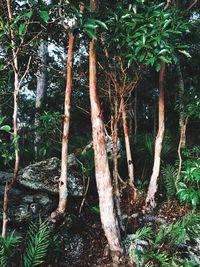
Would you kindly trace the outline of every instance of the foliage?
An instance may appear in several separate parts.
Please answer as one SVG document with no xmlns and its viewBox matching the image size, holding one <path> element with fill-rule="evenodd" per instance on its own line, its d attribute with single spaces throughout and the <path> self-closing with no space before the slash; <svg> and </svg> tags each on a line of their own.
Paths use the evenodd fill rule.
<svg viewBox="0 0 200 267">
<path fill-rule="evenodd" d="M 177 252 L 178 247 L 184 242 L 190 240 L 194 240 L 199 237 L 200 231 L 200 214 L 190 213 L 181 218 L 176 222 L 160 228 L 156 233 L 149 227 L 144 227 L 137 230 L 135 234 L 131 235 L 128 241 L 130 243 L 136 240 L 144 240 L 148 242 L 147 246 L 142 250 L 136 248 L 131 252 L 139 258 L 139 259 L 143 259 L 146 265 L 144 266 L 154 266 L 169 267 L 176 266 L 181 267 L 184 262 L 188 262 L 188 266 L 197 266 L 197 264 L 192 262 L 185 259 L 180 258 Z"/>
<path fill-rule="evenodd" d="M 11 232 L 5 239 L 0 236 L 0 267 L 7 267 L 11 266 L 11 261 L 19 262 L 23 261 L 23 267 L 29 267 L 40 266 L 44 262 L 52 261 L 60 254 L 60 250 L 61 244 L 59 237 L 56 235 L 51 235 L 48 220 L 42 221 L 41 217 L 37 223 L 31 223 L 28 230 L 27 235 L 27 239 L 25 239 L 25 250 L 22 256 L 17 257 L 16 252 L 17 247 L 23 243 L 23 241 L 21 237 L 15 234 L 15 231 Z M 15 260 L 14 258 L 15 255 Z"/>
<path fill-rule="evenodd" d="M 61 128 L 63 116 L 60 112 L 52 112 L 48 111 L 50 112 L 43 112 L 39 118 L 40 122 L 39 126 L 37 130 L 41 136 L 42 142 L 41 141 L 39 148 L 40 146 L 39 152 L 40 156 L 44 157 L 47 155 L 51 155 L 54 150 L 58 150 L 61 143 L 62 137 L 61 139 L 62 133 Z"/>
<path fill-rule="evenodd" d="M 166 166 L 162 168 L 161 172 L 165 180 L 165 183 L 167 192 L 166 192 L 168 200 L 171 200 L 175 198 L 177 191 L 177 172 L 176 168 L 168 164 Z"/>
<path fill-rule="evenodd" d="M 153 134 L 147 134 L 143 135 L 138 135 L 137 140 L 134 145 L 133 143 L 134 150 L 133 148 L 136 169 L 138 169 L 143 170 L 138 174 L 140 175 L 142 181 L 149 174 L 152 169 L 154 156 L 154 143 L 155 138 Z M 169 135 L 167 133 L 164 138 L 162 150 L 162 160 L 166 162 L 170 160 L 173 156 L 174 149 L 172 141 Z"/>
<path fill-rule="evenodd" d="M 196 147 L 191 150 L 188 150 L 188 149 L 184 152 L 183 152 L 186 156 L 183 161 L 182 165 L 182 169 L 180 173 L 180 178 L 177 184 L 178 192 L 177 192 L 179 199 L 181 203 L 191 204 L 194 209 L 199 205 L 200 201 L 200 190 L 199 186 L 200 178 L 200 162 L 199 151 L 199 147 Z"/>
<path fill-rule="evenodd" d="M 49 226 L 47 221 L 42 222 L 40 218 L 38 225 L 36 224 L 31 223 L 28 232 L 28 239 L 26 247 L 24 254 L 23 261 L 25 267 L 30 267 L 37 266 L 44 262 L 44 260 L 47 254 L 49 245 L 50 243 L 50 231 Z"/>
<path fill-rule="evenodd" d="M 17 246 L 19 245 L 21 241 L 21 237 L 15 234 L 15 231 L 13 231 L 7 235 L 6 239 L 4 239 L 1 235 L 0 238 L 0 266 L 3 267 L 9 267 L 10 265 L 10 263 L 14 256 L 15 255 Z"/>
<path fill-rule="evenodd" d="M 181 44 L 180 37 L 184 32 L 188 31 L 188 24 L 178 12 L 176 9 L 172 8 L 164 9 L 165 3 L 160 3 L 154 2 L 148 3 L 144 1 L 137 1 L 136 3 L 127 5 L 128 4 L 123 2 L 118 3 L 115 12 L 111 13 L 110 19 L 107 24 L 114 34 L 108 41 L 108 45 L 113 50 L 113 45 L 116 47 L 118 52 L 122 54 L 124 53 L 124 57 L 128 58 L 128 67 L 135 61 L 143 63 L 148 66 L 155 66 L 156 70 L 160 71 L 160 61 L 163 61 L 167 63 L 171 63 L 176 60 L 176 51 L 186 54 L 185 48 L 186 46 Z"/>
</svg>

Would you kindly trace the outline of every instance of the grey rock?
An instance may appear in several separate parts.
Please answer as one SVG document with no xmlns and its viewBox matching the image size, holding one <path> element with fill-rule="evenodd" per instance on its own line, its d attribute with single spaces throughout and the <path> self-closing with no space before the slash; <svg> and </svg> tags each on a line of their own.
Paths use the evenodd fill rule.
<svg viewBox="0 0 200 267">
<path fill-rule="evenodd" d="M 58 184 L 59 186 L 60 168 L 61 163 L 58 158 L 54 157 L 28 166 L 21 170 L 20 171 L 18 177 L 18 182 L 23 186 L 33 190 L 40 191 L 44 191 L 50 194 L 58 194 L 59 190 Z M 81 171 L 78 171 L 78 161 L 73 153 L 69 157 L 68 180 L 68 192 L 69 196 L 79 196 L 79 197 L 84 195 L 84 189 Z"/>
<path fill-rule="evenodd" d="M 141 251 L 141 252 L 145 252 L 145 248 L 148 244 L 149 243 L 144 240 L 141 240 L 138 239 L 134 240 L 130 241 L 132 242 L 128 242 L 126 249 L 128 251 L 128 255 L 130 262 L 131 265 L 138 267 L 144 267 L 144 260 L 140 258 L 137 257 L 137 255 L 135 255 L 134 250 Z M 131 239 L 131 235 L 128 235 L 127 238 L 127 240 L 129 240 Z"/>
<path fill-rule="evenodd" d="M 50 198 L 47 193 L 41 192 L 27 192 L 20 188 L 12 188 L 9 192 L 8 213 L 8 221 L 14 224 L 19 223 L 25 223 L 33 220 L 39 216 L 44 217 L 48 217 L 52 210 L 53 211 L 56 207 L 56 202 L 54 198 L 55 197 Z M 1 197 L 0 200 L 0 208 L 2 211 L 3 205 L 3 197 Z M 0 220 L 2 220 L 2 213 L 0 213 Z M 1 185 L 0 189 L 4 190 L 3 189 L 3 187 Z"/>
<path fill-rule="evenodd" d="M 106 148 L 107 154 L 109 159 L 112 159 L 113 157 L 113 147 L 112 138 L 110 136 L 106 135 L 105 139 L 106 143 Z M 93 149 L 93 142 L 91 141 L 83 150 L 81 154 L 83 155 L 87 153 L 88 151 Z M 120 140 L 119 138 L 117 143 L 118 151 L 118 158 L 122 157 L 121 156 L 122 149 L 122 145 L 120 141 Z"/>
</svg>

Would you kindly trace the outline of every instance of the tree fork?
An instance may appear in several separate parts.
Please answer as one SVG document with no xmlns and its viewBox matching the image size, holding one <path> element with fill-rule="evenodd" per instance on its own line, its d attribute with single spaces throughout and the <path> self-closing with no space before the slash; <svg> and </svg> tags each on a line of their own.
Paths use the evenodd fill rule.
<svg viewBox="0 0 200 267">
<path fill-rule="evenodd" d="M 93 144 L 95 164 L 95 172 L 97 187 L 99 198 L 100 216 L 102 224 L 103 229 L 106 237 L 107 238 L 113 261 L 113 266 L 118 266 L 123 254 L 123 250 L 121 240 L 119 227 L 117 218 L 115 212 L 113 196 L 113 191 L 111 175 L 110 173 L 105 140 L 104 124 L 101 115 L 102 113 L 98 96 L 97 89 L 96 66 L 97 65 L 95 49 L 95 39 L 91 39 L 89 46 L 89 90 L 90 94 L 91 114 Z M 91 0 L 90 5 L 92 11 L 96 9 L 96 0 Z"/>
</svg>

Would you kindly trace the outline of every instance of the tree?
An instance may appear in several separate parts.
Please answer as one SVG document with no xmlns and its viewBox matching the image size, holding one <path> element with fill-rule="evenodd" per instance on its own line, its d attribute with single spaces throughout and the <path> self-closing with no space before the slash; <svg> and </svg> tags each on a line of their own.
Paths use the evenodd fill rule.
<svg viewBox="0 0 200 267">
<path fill-rule="evenodd" d="M 97 66 L 95 48 L 96 44 L 96 40 L 94 38 L 90 41 L 89 48 L 89 83 L 90 93 L 91 113 L 92 129 L 93 141 L 93 145 L 95 160 L 95 173 L 97 186 L 99 197 L 99 203 L 101 220 L 102 224 L 109 246 L 113 260 L 113 264 L 117 266 L 122 255 L 123 251 L 121 241 L 119 228 L 118 223 L 115 212 L 113 197 L 113 190 L 111 176 L 109 168 L 108 159 L 106 149 L 104 127 L 99 99 L 97 91 L 97 87 L 96 64 Z M 96 10 L 97 1 L 91 0 L 90 5 L 92 11 Z"/>
<path fill-rule="evenodd" d="M 8 15 L 8 21 L 10 25 L 9 31 L 10 37 L 10 42 L 11 46 L 12 56 L 11 62 L 14 75 L 14 93 L 13 91 L 14 99 L 13 121 L 13 134 L 12 134 L 14 142 L 15 156 L 15 164 L 14 168 L 12 181 L 6 184 L 4 192 L 4 198 L 3 215 L 2 236 L 4 238 L 6 237 L 7 229 L 7 225 L 8 217 L 7 219 L 8 199 L 8 193 L 11 189 L 15 183 L 17 179 L 17 175 L 19 168 L 20 159 L 19 152 L 19 143 L 18 138 L 19 140 L 18 131 L 18 109 L 19 93 L 22 82 L 28 72 L 31 58 L 29 60 L 26 71 L 24 73 L 20 79 L 19 74 L 18 53 L 18 47 L 16 46 L 15 39 L 15 33 L 12 27 L 13 17 L 13 12 L 10 0 L 7 0 L 6 3 Z M 23 43 L 23 39 L 22 37 L 21 44 Z"/>
<path fill-rule="evenodd" d="M 38 49 L 39 67 L 38 65 L 37 80 L 36 96 L 35 105 L 35 120 L 34 124 L 35 128 L 35 139 L 34 146 L 35 154 L 35 158 L 37 161 L 39 154 L 39 145 L 41 141 L 41 137 L 39 132 L 38 130 L 40 123 L 39 116 L 40 118 L 42 108 L 43 106 L 47 83 L 47 57 L 48 49 L 47 45 L 43 42 L 39 45 Z"/>
<path fill-rule="evenodd" d="M 151 177 L 147 195 L 146 200 L 146 208 L 151 207 L 149 208 L 154 208 L 155 206 L 155 194 L 157 190 L 157 182 L 160 170 L 161 156 L 162 145 L 164 136 L 165 124 L 165 120 L 164 111 L 165 113 L 164 106 L 165 108 L 164 101 L 164 84 L 165 66 L 165 62 L 161 62 L 161 68 L 159 76 L 159 120 L 158 131 L 155 142 L 154 158 L 154 162 L 152 175 Z"/>
</svg>

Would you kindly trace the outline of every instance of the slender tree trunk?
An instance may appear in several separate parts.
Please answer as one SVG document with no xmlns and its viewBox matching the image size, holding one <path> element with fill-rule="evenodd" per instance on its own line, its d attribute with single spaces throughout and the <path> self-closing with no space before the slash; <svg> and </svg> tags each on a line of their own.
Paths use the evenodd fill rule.
<svg viewBox="0 0 200 267">
<path fill-rule="evenodd" d="M 137 115 L 137 87 L 135 90 L 134 108 L 134 139 L 136 142 L 138 130 Z"/>
<path fill-rule="evenodd" d="M 130 143 L 128 127 L 127 122 L 126 104 L 125 103 L 124 97 L 123 96 L 121 100 L 122 102 L 122 117 L 123 127 L 125 142 L 126 152 L 127 162 L 128 168 L 129 182 L 131 185 L 134 185 L 134 168 L 132 159 Z"/>
<path fill-rule="evenodd" d="M 69 130 L 70 116 L 71 97 L 72 83 L 72 71 L 73 59 L 74 37 L 72 33 L 73 32 L 69 32 L 69 43 L 68 50 L 67 71 L 67 78 L 65 95 L 64 110 L 63 134 L 62 141 L 61 163 L 61 175 L 59 181 L 59 201 L 58 206 L 56 211 L 52 212 L 51 217 L 52 221 L 56 220 L 57 216 L 61 216 L 65 213 L 67 202 L 67 197 L 68 193 L 67 186 L 67 173 L 68 151 Z"/>
<path fill-rule="evenodd" d="M 12 181 L 11 182 L 6 184 L 4 192 L 4 198 L 3 213 L 2 234 L 2 238 L 6 238 L 7 229 L 7 225 L 8 217 L 7 219 L 8 199 L 8 193 L 13 186 L 16 181 L 19 167 L 19 160 L 20 162 L 19 153 L 19 145 L 17 137 L 18 133 L 18 128 L 17 117 L 18 111 L 19 91 L 20 87 L 19 76 L 18 71 L 19 73 L 18 65 L 18 61 L 15 44 L 14 41 L 14 34 L 13 30 L 10 30 L 10 35 L 12 47 L 13 65 L 12 63 L 14 74 L 14 101 L 13 122 L 13 133 L 15 152 L 15 163 Z M 10 0 L 7 0 L 7 5 L 9 21 L 12 21 L 12 12 Z"/>
<path fill-rule="evenodd" d="M 99 196 L 99 200 L 100 214 L 102 224 L 111 252 L 113 259 L 114 264 L 117 264 L 123 252 L 121 241 L 119 228 L 117 218 L 115 213 L 113 197 L 113 192 L 111 176 L 109 168 L 108 159 L 106 149 L 105 138 L 104 125 L 101 114 L 102 113 L 97 92 L 96 64 L 95 43 L 94 39 L 90 41 L 89 54 L 89 82 L 90 92 L 91 114 L 92 127 L 93 141 L 93 145 L 95 160 L 95 173 L 98 192 Z"/>
<path fill-rule="evenodd" d="M 113 169 L 114 187 L 114 198 L 116 209 L 118 219 L 120 228 L 123 232 L 125 229 L 123 223 L 121 211 L 120 202 L 120 195 L 118 179 L 118 128 L 119 114 L 119 110 L 118 99 L 116 95 L 114 98 L 114 113 L 112 127 L 112 134 L 113 152 Z"/>
<path fill-rule="evenodd" d="M 163 139 L 164 137 L 165 124 L 164 119 L 164 82 L 165 68 L 165 64 L 162 60 L 161 64 L 161 68 L 159 76 L 159 127 L 158 132 L 156 137 L 155 146 L 154 159 L 153 172 L 151 177 L 147 195 L 146 200 L 146 206 L 145 204 L 146 209 L 150 208 L 151 209 L 155 207 L 156 205 L 155 199 L 155 195 L 157 191 L 157 183 L 160 170 L 161 155 Z"/>
<path fill-rule="evenodd" d="M 37 76 L 37 84 L 36 93 L 35 112 L 35 142 L 34 146 L 35 152 L 35 158 L 37 161 L 39 154 L 38 156 L 39 149 L 39 145 L 41 141 L 41 137 L 39 131 L 38 132 L 39 123 L 39 119 L 41 112 L 44 100 L 45 92 L 46 92 L 47 74 L 47 65 L 46 67 L 47 61 L 47 55 L 48 49 L 46 44 L 45 43 L 41 43 L 39 46 L 38 51 L 38 56 L 40 61 L 39 64 Z"/>
<path fill-rule="evenodd" d="M 181 138 L 180 149 L 185 148 L 186 144 L 185 126 L 185 123 L 186 117 L 183 111 L 184 105 L 183 107 L 182 101 L 182 97 L 183 99 L 185 89 L 184 88 L 184 83 L 182 74 L 179 61 L 178 60 L 177 65 L 178 80 L 179 86 L 179 98 L 180 102 L 179 115 L 179 120 L 180 134 Z"/>
</svg>

